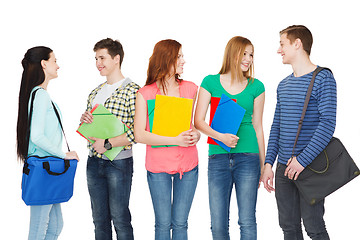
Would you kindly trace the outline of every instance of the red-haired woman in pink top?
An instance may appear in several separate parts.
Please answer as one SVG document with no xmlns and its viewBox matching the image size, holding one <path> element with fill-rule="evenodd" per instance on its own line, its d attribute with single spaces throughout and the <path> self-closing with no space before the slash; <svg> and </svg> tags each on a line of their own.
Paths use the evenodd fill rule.
<svg viewBox="0 0 360 240">
<path fill-rule="evenodd" d="M 139 90 L 136 101 L 134 125 L 134 132 L 136 141 L 142 143 L 147 144 L 146 153 L 146 161 L 147 177 L 155 214 L 155 240 L 187 240 L 187 221 L 198 179 L 198 156 L 196 144 L 200 138 L 200 134 L 191 123 L 191 128 L 174 137 L 161 136 L 150 132 L 149 120 L 147 109 L 148 100 L 153 100 L 158 95 L 162 95 L 186 98 L 196 100 L 197 92 L 198 87 L 193 83 L 179 78 L 183 71 L 184 61 L 181 44 L 174 40 L 164 40 L 159 42 L 155 45 L 153 53 L 149 61 L 148 74 L 145 86 Z M 166 147 L 152 148 L 151 145 L 176 145 L 178 146 Z M 172 230 L 172 238 L 169 231 Z"/>
</svg>

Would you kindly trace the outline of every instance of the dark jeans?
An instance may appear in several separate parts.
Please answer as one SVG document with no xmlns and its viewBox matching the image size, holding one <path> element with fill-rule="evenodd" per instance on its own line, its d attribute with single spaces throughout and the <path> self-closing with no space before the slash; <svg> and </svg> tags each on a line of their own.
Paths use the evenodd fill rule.
<svg viewBox="0 0 360 240">
<path fill-rule="evenodd" d="M 278 209 L 280 227 L 282 228 L 284 235 L 284 240 L 303 240 L 303 237 L 301 225 L 301 218 L 308 236 L 314 240 L 328 240 L 330 239 L 326 229 L 323 217 L 325 212 L 324 205 L 324 200 L 314 205 L 308 204 L 302 197 L 293 181 L 284 176 L 286 165 L 278 163 L 275 176 L 275 193 Z"/>
<path fill-rule="evenodd" d="M 133 167 L 133 159 L 132 157 L 120 160 L 109 161 L 94 157 L 89 157 L 87 164 L 87 179 L 89 194 L 90 194 L 93 220 L 95 227 L 95 236 L 96 240 L 112 240 L 112 231 L 111 220 L 113 224 L 117 235 L 117 240 L 134 240 L 131 222 L 131 215 L 128 207 L 132 181 Z"/>
</svg>

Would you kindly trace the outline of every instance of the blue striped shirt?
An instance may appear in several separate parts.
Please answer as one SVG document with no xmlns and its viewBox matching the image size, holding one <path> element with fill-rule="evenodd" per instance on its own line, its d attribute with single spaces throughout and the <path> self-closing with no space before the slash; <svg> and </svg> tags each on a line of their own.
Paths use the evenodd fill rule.
<svg viewBox="0 0 360 240">
<path fill-rule="evenodd" d="M 295 154 L 299 163 L 305 167 L 310 164 L 329 142 L 334 132 L 336 123 L 336 107 L 337 103 L 336 90 L 336 82 L 331 72 L 325 69 L 320 72 L 316 77 L 310 99 L 297 144 L 295 150 Z M 273 165 L 277 157 L 279 163 L 286 164 L 291 157 L 293 147 L 304 103 L 307 90 L 312 77 L 313 72 L 296 78 L 293 73 L 280 82 L 277 89 L 277 101 L 275 113 L 270 133 L 265 163 L 269 163 Z"/>
</svg>

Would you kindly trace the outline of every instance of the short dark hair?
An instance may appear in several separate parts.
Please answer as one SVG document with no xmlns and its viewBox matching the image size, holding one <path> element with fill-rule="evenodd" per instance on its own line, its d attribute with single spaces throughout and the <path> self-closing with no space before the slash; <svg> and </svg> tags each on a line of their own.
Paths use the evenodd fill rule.
<svg viewBox="0 0 360 240">
<path fill-rule="evenodd" d="M 117 55 L 121 56 L 120 57 L 120 68 L 124 57 L 124 53 L 122 45 L 118 40 L 114 40 L 110 38 L 106 38 L 101 40 L 96 43 L 93 49 L 94 51 L 95 52 L 100 49 L 107 49 L 110 56 L 113 58 Z"/>
<path fill-rule="evenodd" d="M 281 31 L 280 30 L 280 35 L 287 33 L 287 37 L 290 41 L 292 44 L 296 39 L 300 39 L 303 45 L 303 48 L 308 55 L 310 55 L 311 51 L 312 44 L 313 42 L 313 38 L 311 33 L 309 29 L 306 27 L 302 25 L 294 25 L 290 26 Z"/>
</svg>

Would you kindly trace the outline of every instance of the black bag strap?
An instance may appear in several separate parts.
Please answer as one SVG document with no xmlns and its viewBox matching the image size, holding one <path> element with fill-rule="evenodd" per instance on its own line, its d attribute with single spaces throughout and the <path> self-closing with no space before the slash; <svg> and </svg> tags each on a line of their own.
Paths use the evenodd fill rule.
<svg viewBox="0 0 360 240">
<path fill-rule="evenodd" d="M 48 173 L 49 174 L 54 176 L 58 176 L 63 174 L 66 173 L 70 166 L 70 161 L 66 159 L 64 161 L 64 171 L 60 173 L 51 171 L 50 169 L 50 165 L 48 161 L 43 162 L 43 169 L 45 169 Z"/>
<path fill-rule="evenodd" d="M 27 130 L 28 128 L 27 135 L 28 141 L 30 138 L 30 131 L 32 116 L 33 108 L 33 104 L 36 93 L 40 88 L 37 88 L 39 89 L 34 90 L 32 94 L 30 108 L 29 118 L 28 125 L 29 123 Z M 68 142 L 66 138 L 66 137 L 62 124 L 60 116 L 58 112 L 54 103 L 52 101 L 53 108 L 56 115 L 58 119 L 61 129 L 63 133 L 64 137 L 67 147 L 67 148 L 70 153 L 70 150 Z"/>
<path fill-rule="evenodd" d="M 66 144 L 69 152 L 70 152 L 70 150 L 66 136 L 63 128 L 60 116 L 54 103 L 52 101 L 53 108 L 56 115 L 59 121 L 60 126 L 63 133 Z"/>
<path fill-rule="evenodd" d="M 299 121 L 297 133 L 294 144 L 292 152 L 292 157 L 294 157 L 295 148 L 297 143 L 298 139 L 302 126 L 303 122 L 306 112 L 307 108 L 310 98 L 312 90 L 315 80 L 316 75 L 321 71 L 324 69 L 326 69 L 330 71 L 330 72 L 332 71 L 328 68 L 322 67 L 317 67 L 313 73 L 312 78 L 308 87 L 303 108 L 301 117 Z"/>
</svg>

